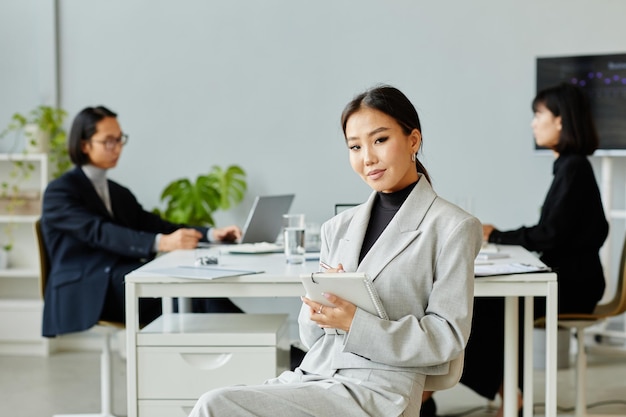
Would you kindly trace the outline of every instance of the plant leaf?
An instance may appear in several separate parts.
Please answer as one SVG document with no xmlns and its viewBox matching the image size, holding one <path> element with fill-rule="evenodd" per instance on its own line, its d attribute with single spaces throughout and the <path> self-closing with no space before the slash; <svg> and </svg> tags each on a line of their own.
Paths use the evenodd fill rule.
<svg viewBox="0 0 626 417">
<path fill-rule="evenodd" d="M 161 201 L 167 203 L 164 211 L 155 208 L 153 212 L 170 221 L 194 226 L 215 225 L 213 216 L 213 212 L 220 209 L 225 210 L 242 201 L 247 187 L 244 170 L 238 166 L 234 165 L 230 166 L 225 170 L 215 164 L 208 174 L 200 174 L 193 183 L 187 178 L 174 180 L 165 187 L 161 194 Z"/>
</svg>

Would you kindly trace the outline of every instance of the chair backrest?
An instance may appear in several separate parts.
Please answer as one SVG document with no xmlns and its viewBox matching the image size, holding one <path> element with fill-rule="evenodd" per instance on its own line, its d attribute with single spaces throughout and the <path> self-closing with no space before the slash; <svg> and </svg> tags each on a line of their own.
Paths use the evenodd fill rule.
<svg viewBox="0 0 626 417">
<path fill-rule="evenodd" d="M 42 299 L 44 299 L 46 286 L 49 270 L 50 264 L 41 229 L 41 220 L 38 218 L 34 224 L 35 233 L 37 241 L 40 265 L 40 272 L 39 276 L 40 292 Z"/>
<path fill-rule="evenodd" d="M 626 287 L 625 283 L 626 279 L 626 236 L 625 236 L 620 260 L 619 273 L 617 280 L 614 296 L 611 301 L 597 306 L 594 312 L 595 315 L 610 316 L 615 316 L 620 314 L 626 312 Z"/>
<path fill-rule="evenodd" d="M 619 270 L 619 274 L 617 278 L 616 287 L 613 298 L 606 303 L 598 304 L 592 313 L 562 313 L 558 315 L 559 321 L 572 320 L 597 320 L 620 315 L 626 311 L 626 237 L 625 235 L 621 256 Z M 541 318 L 536 321 L 536 325 L 541 326 L 545 325 L 545 318 Z"/>
<path fill-rule="evenodd" d="M 463 368 L 464 360 L 464 350 L 459 356 L 451 361 L 449 367 L 449 373 L 442 375 L 429 375 L 426 377 L 424 391 L 439 391 L 448 389 L 454 387 L 460 380 Z"/>
<path fill-rule="evenodd" d="M 334 207 L 334 214 L 336 215 L 347 209 L 351 208 L 358 205 L 358 203 L 336 203 Z"/>
</svg>

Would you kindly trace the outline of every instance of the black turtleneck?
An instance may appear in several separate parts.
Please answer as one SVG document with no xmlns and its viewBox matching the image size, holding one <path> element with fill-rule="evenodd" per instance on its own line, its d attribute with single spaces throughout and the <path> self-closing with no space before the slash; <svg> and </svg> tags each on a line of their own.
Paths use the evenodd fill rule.
<svg viewBox="0 0 626 417">
<path fill-rule="evenodd" d="M 416 182 L 399 191 L 390 193 L 378 192 L 375 198 L 368 226 L 362 246 L 359 258 L 359 264 L 387 226 L 404 202 L 417 183 Z"/>
</svg>

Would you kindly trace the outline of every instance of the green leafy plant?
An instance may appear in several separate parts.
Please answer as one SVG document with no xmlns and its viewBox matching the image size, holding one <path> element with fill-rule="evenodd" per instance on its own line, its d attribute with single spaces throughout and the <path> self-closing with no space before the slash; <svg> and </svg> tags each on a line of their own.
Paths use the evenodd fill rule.
<svg viewBox="0 0 626 417">
<path fill-rule="evenodd" d="M 242 201 L 247 187 L 244 170 L 238 166 L 232 165 L 224 169 L 215 165 L 208 174 L 199 175 L 194 182 L 186 178 L 174 180 L 165 187 L 161 194 L 160 201 L 166 201 L 166 208 L 162 211 L 156 208 L 152 211 L 165 219 L 174 223 L 181 223 L 193 226 L 214 226 L 213 212 L 217 210 L 226 210 Z"/>
<path fill-rule="evenodd" d="M 6 243 L 1 246 L 3 250 L 7 251 L 8 252 L 12 250 L 14 240 L 13 231 L 14 224 L 10 223 L 8 223 L 4 228 L 5 238 L 7 239 L 7 243 Z"/>
<path fill-rule="evenodd" d="M 15 135 L 17 145 L 19 137 L 23 137 L 26 141 L 19 157 L 13 156 L 14 152 L 9 151 L 9 161 L 13 164 L 8 177 L 0 182 L 0 197 L 6 201 L 4 211 L 10 215 L 15 214 L 28 203 L 22 191 L 22 184 L 29 179 L 35 170 L 35 164 L 26 157 L 34 149 L 41 149 L 34 152 L 43 152 L 47 150 L 48 158 L 53 168 L 52 176 L 56 178 L 72 167 L 66 144 L 66 133 L 63 127 L 63 123 L 67 115 L 65 110 L 55 107 L 41 105 L 26 114 L 18 113 L 13 114 L 8 124 L 0 133 L 0 139 L 4 139 L 11 134 Z M 4 227 L 5 237 L 9 241 L 2 246 L 7 252 L 13 248 L 13 229 L 15 225 L 11 222 L 7 222 Z"/>
<path fill-rule="evenodd" d="M 0 134 L 0 139 L 6 137 L 9 133 L 13 133 L 17 135 L 23 134 L 29 146 L 34 148 L 38 146 L 48 150 L 48 158 L 54 169 L 52 173 L 52 178 L 57 178 L 71 167 L 71 162 L 69 156 L 66 142 L 67 136 L 63 123 L 67 116 L 67 112 L 60 108 L 50 106 L 40 105 L 27 114 L 14 113 L 8 125 Z M 29 129 L 30 126 L 35 126 L 37 129 Z M 28 152 L 26 147 L 24 153 Z M 20 167 L 23 169 L 29 167 Z"/>
</svg>

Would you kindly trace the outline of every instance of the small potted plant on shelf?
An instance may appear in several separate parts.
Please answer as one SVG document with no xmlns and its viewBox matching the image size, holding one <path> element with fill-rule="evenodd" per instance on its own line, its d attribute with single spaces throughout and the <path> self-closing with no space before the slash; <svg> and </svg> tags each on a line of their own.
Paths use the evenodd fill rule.
<svg viewBox="0 0 626 417">
<path fill-rule="evenodd" d="M 214 165 L 208 174 L 199 175 L 194 183 L 186 178 L 178 179 L 171 182 L 165 187 L 161 194 L 160 201 L 166 201 L 166 208 L 162 210 L 156 208 L 152 211 L 165 219 L 175 223 L 181 223 L 194 226 L 214 226 L 213 212 L 219 209 L 225 210 L 242 201 L 247 187 L 244 170 L 238 166 L 232 165 L 224 169 Z"/>
<path fill-rule="evenodd" d="M 7 243 L 0 244 L 0 270 L 7 269 L 8 265 L 9 252 L 11 251 L 13 244 L 13 223 L 6 223 L 4 229 L 4 237 Z"/>
<path fill-rule="evenodd" d="M 41 105 L 32 110 L 28 114 L 14 113 L 8 125 L 0 134 L 0 139 L 4 138 L 12 132 L 17 137 L 22 136 L 25 141 L 23 148 L 22 153 L 26 154 L 33 153 L 47 153 L 53 168 L 52 176 L 55 178 L 59 176 L 71 167 L 71 162 L 69 158 L 66 142 L 67 134 L 62 124 L 67 116 L 67 112 L 60 108 L 51 106 Z M 17 139 L 12 146 L 16 147 L 18 143 Z"/>
<path fill-rule="evenodd" d="M 13 114 L 7 126 L 0 133 L 0 139 L 6 140 L 13 135 L 14 140 L 8 151 L 8 160 L 11 164 L 11 168 L 7 175 L 0 180 L 0 213 L 8 216 L 28 214 L 36 214 L 39 210 L 39 191 L 28 190 L 24 189 L 36 168 L 35 162 L 28 158 L 28 154 L 47 153 L 47 157 L 51 164 L 53 177 L 57 177 L 69 169 L 71 165 L 66 144 L 66 134 L 63 123 L 67 115 L 66 111 L 60 108 L 42 105 L 25 114 L 18 113 Z M 1 246 L 5 253 L 11 250 L 13 246 L 13 233 L 14 222 L 10 219 L 5 223 L 4 232 L 6 241 Z"/>
</svg>

